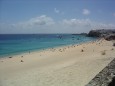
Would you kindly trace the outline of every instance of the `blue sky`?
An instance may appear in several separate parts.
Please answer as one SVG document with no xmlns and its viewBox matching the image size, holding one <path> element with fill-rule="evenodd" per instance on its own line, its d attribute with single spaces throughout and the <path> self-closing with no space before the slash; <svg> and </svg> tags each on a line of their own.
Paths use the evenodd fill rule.
<svg viewBox="0 0 115 86">
<path fill-rule="evenodd" d="M 115 0 L 0 0 L 0 33 L 76 33 L 87 32 L 92 29 L 98 29 L 102 28 L 109 29 L 115 29 Z"/>
</svg>

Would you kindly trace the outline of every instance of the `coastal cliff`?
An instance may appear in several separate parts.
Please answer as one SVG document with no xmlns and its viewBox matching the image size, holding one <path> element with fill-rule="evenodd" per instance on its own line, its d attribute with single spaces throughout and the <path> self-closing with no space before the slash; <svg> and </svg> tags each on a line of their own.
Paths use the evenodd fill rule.
<svg viewBox="0 0 115 86">
<path fill-rule="evenodd" d="M 98 37 L 102 38 L 103 37 L 107 40 L 115 40 L 115 29 L 109 29 L 111 30 L 107 29 L 102 29 L 98 30 L 91 30 L 88 34 L 87 36 L 92 37 Z"/>
</svg>

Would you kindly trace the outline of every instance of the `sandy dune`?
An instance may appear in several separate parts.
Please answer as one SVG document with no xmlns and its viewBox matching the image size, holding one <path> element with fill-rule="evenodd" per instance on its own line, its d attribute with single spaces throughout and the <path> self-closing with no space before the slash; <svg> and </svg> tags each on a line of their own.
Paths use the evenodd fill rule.
<svg viewBox="0 0 115 86">
<path fill-rule="evenodd" d="M 111 61 L 112 61 L 115 56 L 115 47 L 111 46 L 113 45 L 112 41 L 100 40 L 99 41 L 91 42 L 83 44 L 77 45 L 73 45 L 55 48 L 44 50 L 43 51 L 27 53 L 19 55 L 13 56 L 13 58 L 10 58 L 0 59 L 0 86 L 83 86 L 85 85 L 97 74 Z"/>
</svg>

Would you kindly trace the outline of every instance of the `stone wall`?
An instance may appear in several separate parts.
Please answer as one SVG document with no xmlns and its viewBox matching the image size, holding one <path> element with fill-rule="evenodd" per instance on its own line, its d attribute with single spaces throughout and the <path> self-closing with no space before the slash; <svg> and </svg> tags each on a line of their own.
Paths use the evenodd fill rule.
<svg viewBox="0 0 115 86">
<path fill-rule="evenodd" d="M 100 72 L 98 72 L 100 73 L 96 75 L 86 86 L 115 86 L 115 59 L 112 60 L 114 61 L 112 61 L 107 65 L 109 66 L 107 66 Z"/>
</svg>

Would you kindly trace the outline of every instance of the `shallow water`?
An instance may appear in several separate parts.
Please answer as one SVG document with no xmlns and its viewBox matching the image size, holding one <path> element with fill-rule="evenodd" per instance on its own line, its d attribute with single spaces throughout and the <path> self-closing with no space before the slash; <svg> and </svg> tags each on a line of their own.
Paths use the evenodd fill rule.
<svg viewBox="0 0 115 86">
<path fill-rule="evenodd" d="M 79 35 L 65 34 L 0 34 L 0 57 L 3 57 L 11 55 L 23 53 L 31 51 L 40 50 L 49 48 L 61 46 L 73 44 L 77 44 L 90 41 L 97 39 L 95 38 L 87 37 L 83 35 Z"/>
</svg>

